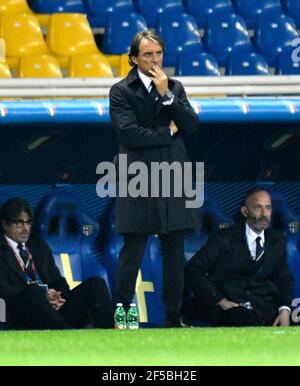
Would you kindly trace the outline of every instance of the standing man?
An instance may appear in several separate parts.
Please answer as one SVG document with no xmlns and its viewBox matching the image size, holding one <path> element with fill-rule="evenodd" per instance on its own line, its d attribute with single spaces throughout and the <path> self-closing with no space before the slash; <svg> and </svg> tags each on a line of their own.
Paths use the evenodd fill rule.
<svg viewBox="0 0 300 386">
<path fill-rule="evenodd" d="M 162 69 L 165 46 L 163 42 L 154 32 L 144 31 L 136 35 L 132 42 L 129 54 L 129 62 L 133 67 L 127 77 L 112 87 L 110 94 L 110 113 L 113 126 L 117 133 L 120 144 L 119 153 L 127 156 L 129 166 L 137 160 L 146 164 L 150 175 L 151 164 L 164 161 L 170 165 L 174 163 L 181 164 L 188 160 L 182 137 L 183 132 L 190 133 L 195 132 L 199 126 L 199 120 L 188 101 L 182 84 L 178 80 L 169 79 Z M 163 292 L 166 315 L 165 327 L 178 327 L 182 299 L 184 271 L 184 231 L 193 228 L 197 225 L 195 210 L 185 208 L 185 197 L 175 197 L 174 192 L 174 186 L 170 186 L 170 197 L 163 197 L 160 190 L 160 197 L 117 197 L 116 209 L 117 225 L 117 232 L 124 235 L 124 245 L 120 253 L 117 283 L 117 301 L 122 302 L 127 309 L 134 295 L 136 279 L 149 234 L 159 234 L 163 258 Z"/>
<path fill-rule="evenodd" d="M 103 279 L 99 278 L 89 278 L 71 291 L 66 281 L 60 274 L 55 264 L 51 250 L 46 243 L 30 237 L 33 217 L 33 212 L 27 201 L 20 198 L 12 198 L 2 205 L 0 212 L 0 217 L 2 234 L 0 236 L 0 297 L 6 302 L 7 320 L 8 328 L 27 329 L 58 329 L 81 328 L 90 322 L 96 328 L 108 328 L 113 327 L 113 313 L 110 295 Z"/>
<path fill-rule="evenodd" d="M 186 283 L 194 296 L 193 300 L 194 310 L 200 312 L 200 316 L 216 326 L 250 326 L 263 325 L 286 326 L 290 325 L 290 318 L 292 295 L 292 284 L 286 262 L 286 254 L 284 240 L 278 232 L 269 229 L 272 211 L 271 197 L 268 192 L 261 189 L 253 189 L 247 193 L 241 211 L 245 221 L 232 227 L 212 233 L 206 244 L 189 262 L 186 267 Z"/>
</svg>

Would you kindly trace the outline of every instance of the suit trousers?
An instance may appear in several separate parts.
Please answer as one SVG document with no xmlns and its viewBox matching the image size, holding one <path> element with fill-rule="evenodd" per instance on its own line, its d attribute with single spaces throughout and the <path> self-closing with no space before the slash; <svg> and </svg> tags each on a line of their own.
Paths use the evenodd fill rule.
<svg viewBox="0 0 300 386">
<path fill-rule="evenodd" d="M 167 234 L 162 234 L 158 235 L 161 243 L 161 251 L 163 258 L 163 294 L 166 316 L 166 324 L 175 325 L 179 322 L 183 291 L 184 279 L 184 231 L 174 231 Z M 116 300 L 122 303 L 127 310 L 134 296 L 136 280 L 143 256 L 148 238 L 148 234 L 133 233 L 135 234 L 124 234 L 124 244 L 120 252 L 117 280 Z"/>
<path fill-rule="evenodd" d="M 93 326 L 97 328 L 109 328 L 113 327 L 113 312 L 111 300 L 106 284 L 102 278 L 90 278 L 73 289 L 67 296 L 66 302 L 58 312 L 50 305 L 46 296 L 46 291 L 37 285 L 30 285 L 18 295 L 14 303 L 8 306 L 8 327 L 19 329 L 58 329 L 81 328 L 86 326 L 89 322 L 89 316 Z"/>
</svg>

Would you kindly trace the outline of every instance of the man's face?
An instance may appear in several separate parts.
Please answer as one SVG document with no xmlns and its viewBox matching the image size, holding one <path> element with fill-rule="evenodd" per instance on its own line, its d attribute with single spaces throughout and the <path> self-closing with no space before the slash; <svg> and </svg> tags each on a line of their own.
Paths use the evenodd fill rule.
<svg viewBox="0 0 300 386">
<path fill-rule="evenodd" d="M 250 228 L 257 233 L 261 232 L 269 227 L 271 220 L 272 210 L 271 197 L 267 192 L 261 191 L 250 196 L 247 200 L 245 204 L 241 209 L 243 215 L 247 218 L 247 222 Z"/>
<path fill-rule="evenodd" d="M 26 243 L 28 240 L 30 235 L 32 222 L 31 219 L 27 213 L 22 211 L 17 218 L 8 219 L 6 220 L 2 220 L 2 226 L 4 230 L 5 235 L 9 237 L 11 239 L 18 243 Z"/>
<path fill-rule="evenodd" d="M 148 70 L 152 70 L 154 66 L 162 67 L 163 61 L 163 50 L 161 46 L 153 41 L 146 38 L 143 38 L 140 43 L 138 56 L 132 56 L 132 60 L 137 66 L 140 71 L 146 75 L 150 75 Z"/>
</svg>

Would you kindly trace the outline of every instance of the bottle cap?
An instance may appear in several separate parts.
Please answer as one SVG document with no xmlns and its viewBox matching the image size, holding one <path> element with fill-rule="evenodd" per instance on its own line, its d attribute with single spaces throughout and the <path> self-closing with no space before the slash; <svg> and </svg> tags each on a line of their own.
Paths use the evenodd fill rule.
<svg viewBox="0 0 300 386">
<path fill-rule="evenodd" d="M 123 303 L 117 303 L 117 307 L 122 307 L 123 305 Z"/>
<path fill-rule="evenodd" d="M 136 304 L 134 303 L 130 303 L 130 307 L 136 307 Z"/>
</svg>

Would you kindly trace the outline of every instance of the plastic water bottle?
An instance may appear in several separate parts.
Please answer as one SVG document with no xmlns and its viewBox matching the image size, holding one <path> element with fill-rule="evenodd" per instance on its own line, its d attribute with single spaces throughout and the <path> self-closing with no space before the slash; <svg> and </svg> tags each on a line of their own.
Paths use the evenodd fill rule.
<svg viewBox="0 0 300 386">
<path fill-rule="evenodd" d="M 115 329 L 126 329 L 126 313 L 123 307 L 123 304 L 121 303 L 117 303 L 117 305 L 116 309 L 114 313 L 114 317 Z"/>
<path fill-rule="evenodd" d="M 127 328 L 130 329 L 138 329 L 139 327 L 139 318 L 137 308 L 135 303 L 131 303 L 130 306 L 130 307 L 127 313 Z"/>
</svg>

